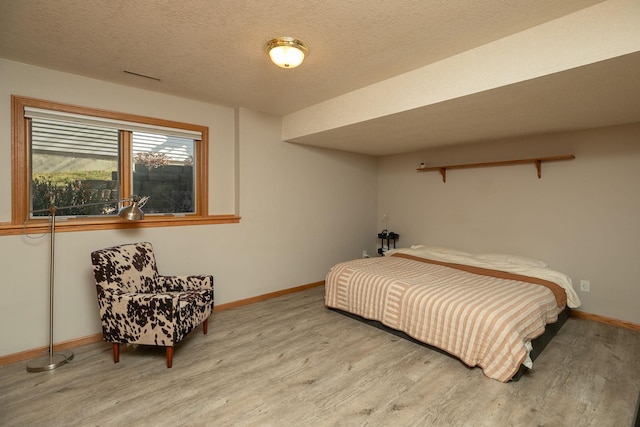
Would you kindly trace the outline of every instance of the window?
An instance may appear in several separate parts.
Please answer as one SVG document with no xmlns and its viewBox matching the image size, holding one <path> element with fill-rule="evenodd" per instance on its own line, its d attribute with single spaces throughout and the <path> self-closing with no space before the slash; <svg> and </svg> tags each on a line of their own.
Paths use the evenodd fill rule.
<svg viewBox="0 0 640 427">
<path fill-rule="evenodd" d="M 144 227 L 238 222 L 239 218 L 233 215 L 208 216 L 207 178 L 208 174 L 208 127 L 13 96 L 12 224 L 8 226 L 0 224 L 0 234 L 14 234 L 24 226 L 30 229 L 44 228 L 49 206 L 89 205 L 77 208 L 59 209 L 57 215 L 67 219 L 56 225 L 58 231 L 131 227 L 130 223 L 123 222 L 116 216 L 119 201 L 132 195 L 150 196 L 144 208 L 145 222 L 135 225 Z"/>
<path fill-rule="evenodd" d="M 133 193 L 151 197 L 145 206 L 145 212 L 152 213 L 195 214 L 195 194 L 194 155 L 196 140 L 159 134 L 132 132 L 132 149 L 134 157 L 133 182 Z"/>
<path fill-rule="evenodd" d="M 112 202 L 107 205 L 94 205 L 61 210 L 60 215 L 69 216 L 116 214 L 118 202 L 123 194 L 120 187 L 120 132 L 116 129 L 66 121 L 36 117 L 27 119 L 27 140 L 31 141 L 30 148 L 29 209 L 32 217 L 49 215 L 48 209 L 51 204 L 58 206 L 83 205 L 89 203 Z"/>
</svg>

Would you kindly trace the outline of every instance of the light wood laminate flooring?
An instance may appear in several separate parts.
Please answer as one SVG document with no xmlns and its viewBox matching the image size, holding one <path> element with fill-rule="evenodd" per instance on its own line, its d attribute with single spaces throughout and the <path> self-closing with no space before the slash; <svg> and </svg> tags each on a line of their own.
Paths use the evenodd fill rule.
<svg viewBox="0 0 640 427">
<path fill-rule="evenodd" d="M 176 347 L 172 369 L 166 369 L 164 349 L 142 346 L 121 346 L 120 364 L 113 364 L 110 344 L 101 342 L 76 348 L 73 362 L 46 373 L 27 373 L 25 362 L 0 367 L 0 425 L 5 426 L 493 426 L 629 426 L 633 421 L 640 384 L 640 333 L 582 319 L 571 318 L 534 364 L 534 369 L 517 382 L 504 384 L 485 377 L 479 368 L 469 369 L 459 361 L 341 315 L 323 307 L 323 286 L 214 314 L 209 323 L 209 335 L 203 336 L 201 326 Z"/>
</svg>

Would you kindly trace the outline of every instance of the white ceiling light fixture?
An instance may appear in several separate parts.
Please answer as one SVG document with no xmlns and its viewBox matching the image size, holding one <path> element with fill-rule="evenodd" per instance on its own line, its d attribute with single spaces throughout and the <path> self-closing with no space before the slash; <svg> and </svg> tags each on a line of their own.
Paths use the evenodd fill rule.
<svg viewBox="0 0 640 427">
<path fill-rule="evenodd" d="M 273 63 L 282 68 L 294 68 L 300 65 L 303 61 L 305 57 L 309 52 L 308 46 L 301 40 L 289 37 L 277 37 L 268 41 L 265 47 Z"/>
</svg>

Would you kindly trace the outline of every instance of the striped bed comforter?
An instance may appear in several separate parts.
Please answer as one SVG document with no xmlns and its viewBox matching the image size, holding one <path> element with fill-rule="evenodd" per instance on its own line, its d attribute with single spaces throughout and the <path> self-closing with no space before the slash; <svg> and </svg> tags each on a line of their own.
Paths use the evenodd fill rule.
<svg viewBox="0 0 640 427">
<path fill-rule="evenodd" d="M 457 357 L 469 366 L 479 366 L 488 377 L 504 382 L 511 380 L 529 354 L 525 344 L 543 333 L 546 324 L 555 322 L 562 308 L 548 287 L 520 280 L 474 273 L 418 259 L 396 256 L 352 260 L 335 265 L 326 276 L 325 295 L 326 306 L 378 321 L 389 327 L 401 331 L 418 340 L 441 349 Z"/>
</svg>

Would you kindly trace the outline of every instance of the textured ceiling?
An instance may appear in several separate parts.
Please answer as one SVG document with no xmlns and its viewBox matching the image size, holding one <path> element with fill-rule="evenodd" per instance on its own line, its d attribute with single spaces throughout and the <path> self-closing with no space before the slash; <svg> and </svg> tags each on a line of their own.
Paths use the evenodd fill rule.
<svg viewBox="0 0 640 427">
<path fill-rule="evenodd" d="M 389 78 L 427 65 L 595 4 L 602 0 L 482 0 L 324 0 L 190 0 L 185 2 L 170 0 L 0 0 L 0 57 L 16 61 L 131 86 L 233 107 L 242 107 L 277 115 L 285 115 Z M 302 39 L 310 46 L 310 54 L 300 67 L 288 71 L 272 65 L 262 47 L 274 36 L 290 36 Z M 358 133 L 346 128 L 342 134 L 320 133 L 306 139 L 305 143 L 373 154 L 387 154 L 400 150 L 366 148 Z M 407 135 L 404 149 L 420 149 L 420 141 L 440 138 L 442 143 L 466 142 L 465 132 L 438 137 L 419 127 Z M 423 111 L 446 122 L 449 110 L 468 107 L 464 99 Z M 403 122 L 390 116 L 370 125 L 392 130 Z M 512 129 L 498 127 L 494 136 L 513 134 Z M 124 70 L 153 77 L 158 80 L 148 79 L 124 72 Z M 514 90 L 532 92 L 536 91 L 517 84 Z M 500 104 L 500 97 L 495 108 L 510 108 Z M 367 121 L 355 127 L 367 127 Z"/>
</svg>

